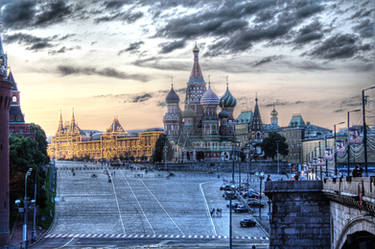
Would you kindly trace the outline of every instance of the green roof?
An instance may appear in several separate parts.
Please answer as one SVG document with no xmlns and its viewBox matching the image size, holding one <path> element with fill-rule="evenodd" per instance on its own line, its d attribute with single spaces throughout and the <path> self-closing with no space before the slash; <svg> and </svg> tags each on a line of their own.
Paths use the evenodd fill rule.
<svg viewBox="0 0 375 249">
<path fill-rule="evenodd" d="M 241 112 L 241 113 L 237 118 L 237 124 L 243 124 L 250 123 L 252 120 L 253 116 L 253 112 L 251 111 L 243 111 L 245 112 Z"/>
<path fill-rule="evenodd" d="M 301 127 L 305 126 L 305 123 L 301 115 L 299 114 L 295 114 L 297 115 L 293 115 L 290 121 L 288 126 L 291 127 Z"/>
</svg>

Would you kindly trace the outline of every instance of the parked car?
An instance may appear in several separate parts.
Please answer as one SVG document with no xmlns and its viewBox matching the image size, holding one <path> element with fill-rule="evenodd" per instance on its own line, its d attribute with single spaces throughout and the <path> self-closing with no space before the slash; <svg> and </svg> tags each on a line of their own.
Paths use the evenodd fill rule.
<svg viewBox="0 0 375 249">
<path fill-rule="evenodd" d="M 237 202 L 232 202 L 232 208 L 234 208 L 239 207 L 237 206 L 241 204 Z M 230 206 L 229 202 L 227 205 L 228 209 Z"/>
<path fill-rule="evenodd" d="M 263 208 L 264 206 L 264 204 L 260 202 L 258 201 L 260 200 L 248 200 L 247 204 L 251 207 L 259 207 Z"/>
<path fill-rule="evenodd" d="M 231 190 L 231 189 L 230 185 L 224 183 L 224 185 L 223 183 L 220 187 L 220 190 L 224 190 L 227 191 Z"/>
<path fill-rule="evenodd" d="M 253 220 L 249 218 L 246 218 L 240 221 L 240 226 L 243 227 L 252 227 L 256 226 L 256 222 Z"/>
<path fill-rule="evenodd" d="M 223 198 L 224 196 L 225 200 L 229 200 L 232 199 L 232 200 L 236 199 L 236 196 L 234 192 L 230 191 L 225 191 L 223 195 Z"/>
<path fill-rule="evenodd" d="M 239 205 L 235 208 L 234 209 L 235 213 L 246 213 L 248 212 L 248 208 L 241 204 L 242 205 Z"/>
</svg>

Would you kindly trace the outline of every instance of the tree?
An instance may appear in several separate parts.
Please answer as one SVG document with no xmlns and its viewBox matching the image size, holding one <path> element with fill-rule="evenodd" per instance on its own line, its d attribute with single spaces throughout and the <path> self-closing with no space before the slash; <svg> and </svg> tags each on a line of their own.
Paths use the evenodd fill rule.
<svg viewBox="0 0 375 249">
<path fill-rule="evenodd" d="M 275 132 L 271 132 L 268 137 L 264 139 L 261 145 L 262 150 L 264 151 L 266 159 L 267 158 L 271 158 L 274 160 L 277 153 L 277 146 L 278 148 L 279 154 L 284 155 L 282 156 L 287 156 L 289 152 L 288 148 L 288 144 L 286 142 L 286 138 Z"/>
<path fill-rule="evenodd" d="M 24 184 L 25 174 L 28 169 L 32 168 L 32 174 L 28 179 L 28 192 L 31 197 L 34 195 L 34 184 L 36 179 L 38 192 L 37 197 L 37 203 L 40 208 L 44 208 L 46 203 L 46 193 L 42 186 L 45 185 L 46 173 L 42 167 L 50 161 L 47 155 L 47 145 L 46 136 L 43 130 L 39 125 L 31 124 L 30 130 L 35 134 L 35 138 L 26 137 L 18 135 L 12 134 L 9 137 L 9 147 L 10 183 L 10 202 L 12 211 L 11 216 L 13 220 L 16 213 L 14 202 L 17 199 L 23 199 L 24 195 Z"/>
<path fill-rule="evenodd" d="M 155 144 L 152 157 L 153 162 L 162 162 L 164 159 L 164 148 L 166 145 L 167 151 L 167 160 L 171 160 L 173 156 L 173 152 L 172 147 L 166 135 L 161 133 L 158 139 Z"/>
<path fill-rule="evenodd" d="M 40 151 L 40 158 L 37 159 L 38 163 L 38 164 L 43 165 L 49 163 L 49 158 L 47 154 L 47 149 L 48 145 L 45 132 L 44 131 L 39 125 L 33 123 L 30 125 L 30 129 L 35 135 L 35 141 L 37 142 L 39 153 Z"/>
</svg>

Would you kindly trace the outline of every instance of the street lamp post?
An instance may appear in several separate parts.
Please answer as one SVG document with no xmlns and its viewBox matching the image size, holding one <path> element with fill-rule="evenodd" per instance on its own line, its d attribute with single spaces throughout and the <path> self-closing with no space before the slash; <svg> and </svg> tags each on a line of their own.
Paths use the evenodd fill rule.
<svg viewBox="0 0 375 249">
<path fill-rule="evenodd" d="M 164 151 L 163 149 L 164 155 L 164 167 L 167 171 L 167 161 L 166 163 L 167 155 L 167 147 L 168 146 L 164 145 Z"/>
<path fill-rule="evenodd" d="M 261 219 L 261 209 L 262 193 L 262 182 L 264 178 L 264 173 L 262 172 L 258 173 L 257 171 L 256 176 L 260 177 L 259 178 L 260 182 L 260 189 L 259 204 L 259 219 Z"/>
<path fill-rule="evenodd" d="M 375 85 L 368 88 L 362 90 L 362 107 L 363 125 L 363 130 L 364 134 L 363 138 L 364 150 L 364 155 L 365 173 L 367 177 L 368 175 L 368 170 L 367 145 L 367 131 L 365 109 L 366 100 L 365 91 L 367 90 L 374 89 L 375 87 Z"/>
<path fill-rule="evenodd" d="M 277 170 L 278 174 L 280 174 L 280 170 L 279 159 L 279 142 L 276 143 L 277 149 Z"/>
<path fill-rule="evenodd" d="M 336 177 L 338 173 L 337 164 L 337 155 L 336 148 L 337 150 L 336 141 L 336 126 L 342 124 L 346 123 L 343 121 L 335 124 L 334 125 L 334 163 L 335 171 L 335 175 Z"/>
<path fill-rule="evenodd" d="M 359 112 L 360 110 L 361 109 L 356 109 L 347 112 L 347 176 L 350 176 L 350 131 L 349 133 L 350 125 L 350 113 L 353 112 Z"/>
<path fill-rule="evenodd" d="M 24 206 L 24 216 L 23 233 L 23 248 L 26 249 L 27 247 L 27 237 L 28 239 L 27 232 L 27 228 L 28 216 L 28 212 L 27 189 L 27 179 L 30 174 L 31 174 L 32 168 L 29 168 L 25 175 L 25 189 Z"/>
<path fill-rule="evenodd" d="M 34 179 L 35 179 L 34 188 L 34 199 L 32 205 L 33 203 L 33 225 L 32 236 L 32 240 L 35 241 L 37 237 L 36 226 L 36 221 L 37 211 L 36 207 L 37 193 L 37 184 L 38 170 L 37 168 Z"/>
<path fill-rule="evenodd" d="M 230 200 L 229 207 L 230 205 L 229 220 L 229 248 L 232 249 L 232 196 L 230 196 Z M 234 153 L 235 139 L 235 135 L 233 135 L 232 152 L 232 177 L 231 184 L 230 186 L 233 193 L 235 192 L 235 187 L 234 170 Z"/>
</svg>

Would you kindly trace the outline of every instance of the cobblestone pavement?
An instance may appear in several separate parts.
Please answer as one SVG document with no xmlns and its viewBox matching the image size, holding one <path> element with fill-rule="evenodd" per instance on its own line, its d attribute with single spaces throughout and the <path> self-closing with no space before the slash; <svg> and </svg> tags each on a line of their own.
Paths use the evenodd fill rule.
<svg viewBox="0 0 375 249">
<path fill-rule="evenodd" d="M 118 169 L 107 168 L 99 165 L 86 164 L 74 162 L 57 162 L 57 195 L 60 200 L 56 206 L 56 217 L 54 229 L 45 236 L 45 240 L 61 240 L 67 247 L 73 240 L 96 239 L 150 239 L 169 240 L 174 239 L 227 241 L 229 234 L 229 210 L 219 188 L 223 182 L 223 178 L 229 179 L 231 174 L 221 174 L 219 179 L 216 174 L 181 172 L 174 172 L 174 176 L 168 177 L 168 172 L 150 171 L 146 173 L 142 170 Z M 268 243 L 268 239 L 263 231 L 259 226 L 251 228 L 241 228 L 239 224 L 240 220 L 251 215 L 233 213 L 233 236 L 234 240 L 252 243 Z M 224 211 L 220 215 L 210 215 L 211 208 L 220 208 Z M 255 178 L 252 182 L 256 188 L 258 183 Z M 71 168 L 79 168 L 74 171 L 74 177 Z"/>
</svg>

